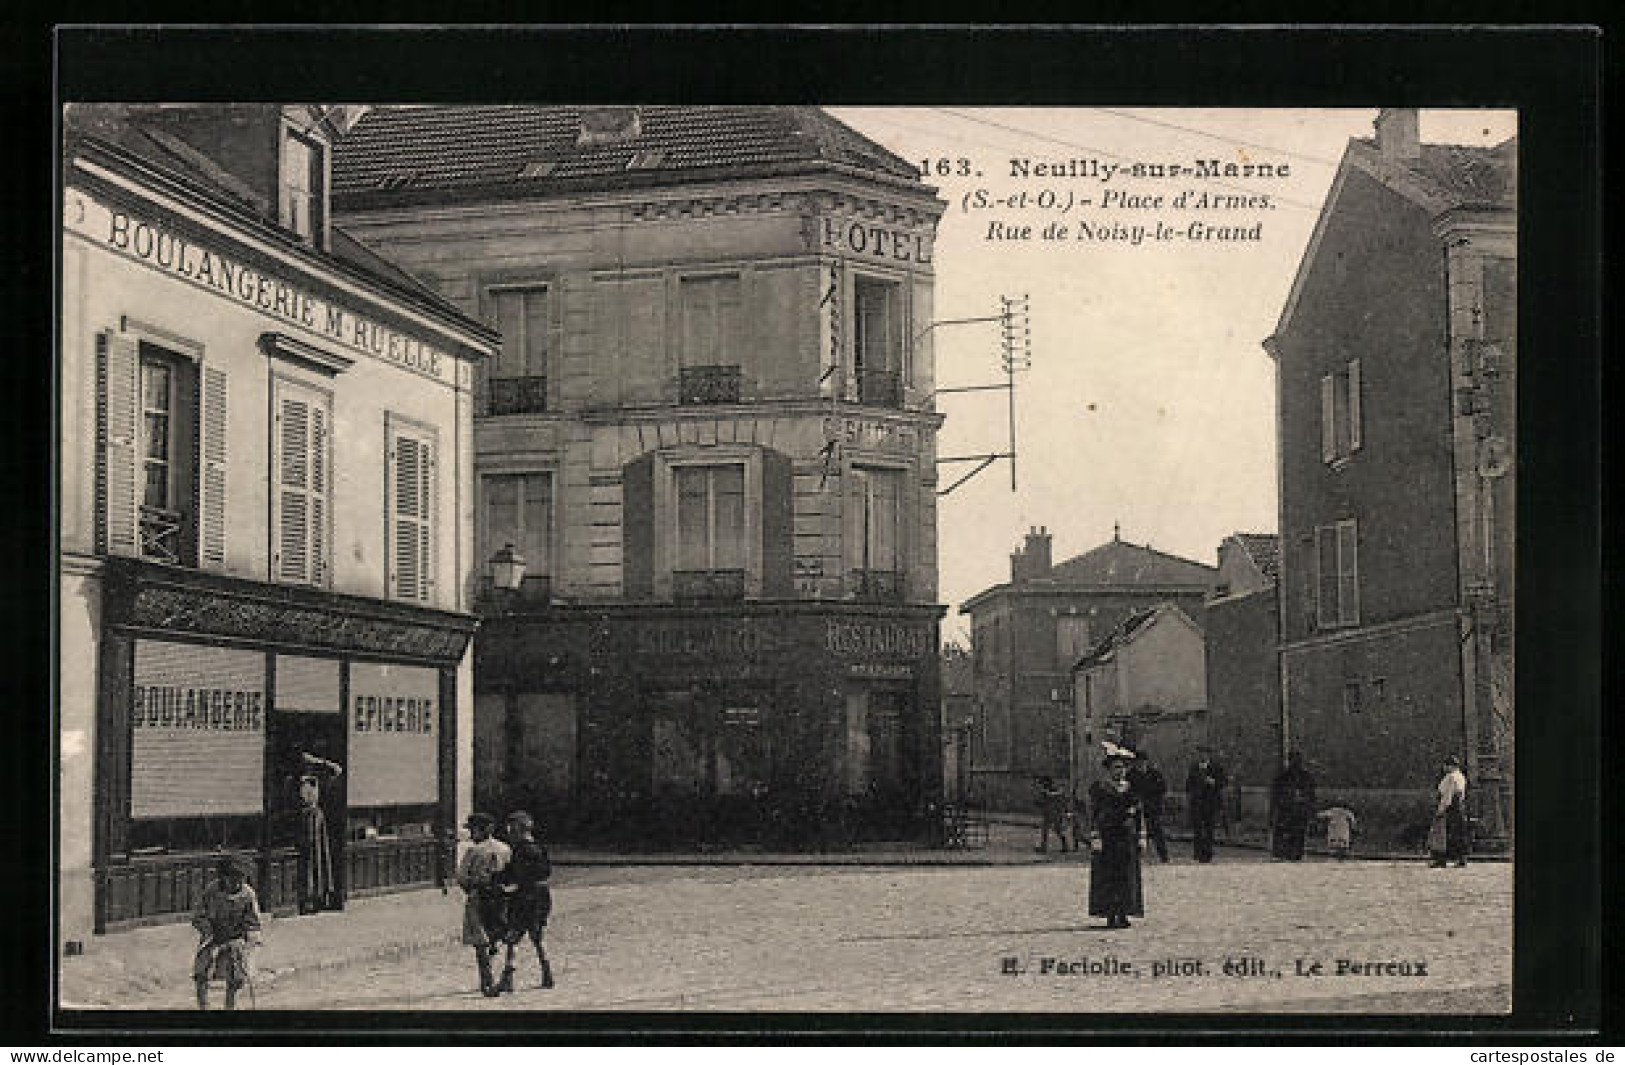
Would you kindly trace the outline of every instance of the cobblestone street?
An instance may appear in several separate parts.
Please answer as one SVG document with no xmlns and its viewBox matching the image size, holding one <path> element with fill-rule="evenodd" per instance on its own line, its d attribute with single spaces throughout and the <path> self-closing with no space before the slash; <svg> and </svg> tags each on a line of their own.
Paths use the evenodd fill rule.
<svg viewBox="0 0 1625 1065">
<path fill-rule="evenodd" d="M 549 946 L 559 986 L 541 991 L 533 952 L 522 953 L 516 993 L 489 1001 L 478 994 L 470 951 L 447 941 L 406 955 L 317 971 L 262 974 L 256 994 L 260 1009 L 431 1010 L 747 1010 L 1139 1012 L 1310 1011 L 1491 1013 L 1510 1009 L 1512 869 L 1507 863 L 1434 870 L 1419 861 L 1275 864 L 1248 852 L 1225 852 L 1217 865 L 1149 864 L 1144 871 L 1149 915 L 1126 931 L 1106 931 L 1084 913 L 1086 865 L 1070 856 L 1041 864 L 969 868 L 622 867 L 561 869 Z M 148 1008 L 185 1008 L 187 990 L 174 986 L 154 1001 L 126 1004 Z M 452 927 L 456 892 L 437 911 Z"/>
</svg>

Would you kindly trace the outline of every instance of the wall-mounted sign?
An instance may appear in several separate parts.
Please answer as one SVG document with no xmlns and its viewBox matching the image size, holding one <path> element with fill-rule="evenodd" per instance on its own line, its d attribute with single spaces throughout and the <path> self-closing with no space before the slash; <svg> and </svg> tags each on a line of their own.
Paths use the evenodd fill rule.
<svg viewBox="0 0 1625 1065">
<path fill-rule="evenodd" d="M 879 419 L 854 416 L 826 416 L 822 422 L 825 439 L 864 449 L 907 454 L 914 454 L 918 443 L 918 434 L 913 427 Z"/>
<path fill-rule="evenodd" d="M 438 748 L 440 727 L 439 676 L 435 669 L 386 664 L 353 663 L 347 708 L 350 764 L 347 800 L 350 806 L 374 806 L 433 803 L 438 799 Z"/>
<path fill-rule="evenodd" d="M 878 225 L 872 222 L 824 217 L 822 221 L 821 234 L 823 247 L 836 251 L 853 253 L 891 261 L 927 264 L 933 260 L 930 239 L 926 233 L 913 233 Z"/>
<path fill-rule="evenodd" d="M 912 679 L 914 675 L 912 666 L 905 663 L 892 663 L 860 662 L 850 664 L 847 668 L 847 674 L 853 678 L 884 680 L 905 680 Z"/>
<path fill-rule="evenodd" d="M 67 228 L 125 257 L 303 329 L 315 337 L 442 381 L 448 380 L 448 367 L 455 363 L 443 350 L 344 308 L 233 257 L 195 243 L 157 223 L 104 204 L 79 189 L 69 189 L 64 199 Z"/>
<path fill-rule="evenodd" d="M 261 813 L 265 725 L 265 655 L 259 652 L 137 640 L 131 708 L 131 816 L 139 819 Z"/>
<path fill-rule="evenodd" d="M 826 645 L 829 652 L 840 657 L 855 658 L 921 658 L 931 653 L 932 635 L 929 630 L 895 623 L 849 622 L 831 619 L 826 622 Z"/>
</svg>

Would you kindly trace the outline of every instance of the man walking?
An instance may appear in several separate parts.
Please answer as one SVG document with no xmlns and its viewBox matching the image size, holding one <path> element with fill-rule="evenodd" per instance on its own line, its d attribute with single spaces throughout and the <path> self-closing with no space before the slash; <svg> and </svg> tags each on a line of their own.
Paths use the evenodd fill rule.
<svg viewBox="0 0 1625 1065">
<path fill-rule="evenodd" d="M 1196 861 L 1209 864 L 1213 859 L 1215 827 L 1222 805 L 1223 790 L 1227 783 L 1227 777 L 1223 768 L 1212 756 L 1211 749 L 1204 745 L 1198 745 L 1198 762 L 1192 765 L 1187 775 L 1186 791 L 1193 831 L 1193 850 Z"/>
<path fill-rule="evenodd" d="M 1129 780 L 1139 800 L 1147 837 L 1163 864 L 1170 861 L 1166 839 L 1162 825 L 1163 802 L 1167 791 L 1167 782 L 1160 770 L 1149 756 L 1142 753 L 1138 756 L 1129 773 Z"/>
</svg>

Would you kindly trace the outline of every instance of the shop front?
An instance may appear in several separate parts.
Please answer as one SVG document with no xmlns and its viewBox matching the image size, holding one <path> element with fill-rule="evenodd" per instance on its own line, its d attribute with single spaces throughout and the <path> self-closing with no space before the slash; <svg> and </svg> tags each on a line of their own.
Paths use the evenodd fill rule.
<svg viewBox="0 0 1625 1065">
<path fill-rule="evenodd" d="M 189 914 L 221 854 L 242 854 L 253 860 L 262 907 L 278 914 L 340 908 L 354 896 L 442 883 L 448 874 L 444 850 L 454 824 L 456 671 L 475 625 L 466 615 L 254 582 L 134 560 L 109 559 L 100 660 L 94 850 L 96 931 Z"/>
<path fill-rule="evenodd" d="M 905 838 L 924 831 L 941 796 L 937 636 L 941 608 L 832 604 L 750 604 L 721 609 L 642 607 L 549 610 L 487 619 L 476 653 L 476 802 L 502 810 L 520 805 L 542 814 L 555 838 L 582 842 L 698 845 L 829 846 L 864 838 Z"/>
</svg>

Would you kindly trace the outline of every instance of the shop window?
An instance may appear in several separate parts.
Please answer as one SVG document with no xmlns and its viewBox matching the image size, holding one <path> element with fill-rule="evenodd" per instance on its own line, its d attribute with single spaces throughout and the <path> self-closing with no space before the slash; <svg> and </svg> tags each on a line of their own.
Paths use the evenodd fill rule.
<svg viewBox="0 0 1625 1065">
<path fill-rule="evenodd" d="M 318 246 L 325 246 L 326 206 L 326 150 L 323 142 L 287 127 L 284 132 L 281 160 L 279 190 L 279 216 L 281 223 L 306 241 Z"/>
<path fill-rule="evenodd" d="M 903 599 L 901 538 L 902 526 L 901 503 L 903 470 L 853 467 L 848 475 L 847 536 L 852 592 L 857 598 L 869 601 L 899 602 Z"/>
<path fill-rule="evenodd" d="M 352 806 L 347 811 L 348 836 L 351 840 L 362 841 L 377 839 L 427 839 L 433 837 L 438 811 L 434 804 L 403 805 L 360 807 Z"/>
<path fill-rule="evenodd" d="M 129 829 L 129 845 L 132 858 L 221 850 L 226 851 L 257 850 L 261 844 L 262 818 L 258 816 L 238 816 L 234 817 L 196 817 L 132 820 Z"/>
<path fill-rule="evenodd" d="M 490 295 L 496 325 L 502 336 L 502 346 L 486 366 L 486 415 L 541 413 L 547 411 L 547 370 L 550 336 L 550 313 L 549 290 L 544 287 L 494 289 Z"/>
<path fill-rule="evenodd" d="M 436 576 L 436 439 L 432 430 L 394 415 L 386 415 L 388 505 L 386 509 L 386 544 L 389 594 L 392 598 L 416 602 L 432 602 Z"/>
<path fill-rule="evenodd" d="M 1330 464 L 1345 459 L 1361 447 L 1361 366 L 1359 358 L 1349 362 L 1344 370 L 1321 377 L 1322 460 Z"/>
<path fill-rule="evenodd" d="M 551 541 L 553 518 L 553 477 L 549 472 L 485 475 L 481 481 L 485 505 L 482 526 L 485 533 L 485 547 L 481 556 L 487 559 L 510 543 L 526 561 L 520 596 L 528 600 L 547 601 L 551 590 Z"/>
<path fill-rule="evenodd" d="M 859 402 L 867 405 L 897 408 L 902 406 L 904 343 L 904 319 L 901 287 L 898 283 L 857 276 L 854 283 L 853 357 Z"/>
<path fill-rule="evenodd" d="M 1358 546 L 1357 523 L 1353 520 L 1346 520 L 1317 527 L 1316 534 L 1318 571 L 1317 625 L 1326 630 L 1359 625 L 1358 566 Z"/>
<path fill-rule="evenodd" d="M 680 401 L 685 404 L 736 403 L 741 399 L 741 367 L 745 344 L 740 277 L 736 274 L 716 276 L 683 278 L 679 284 L 682 321 L 680 385 Z"/>
<path fill-rule="evenodd" d="M 674 469 L 676 563 L 674 569 L 674 592 L 679 599 L 736 599 L 744 597 L 746 565 L 745 466 L 741 463 L 712 466 L 679 466 Z"/>
<path fill-rule="evenodd" d="M 274 383 L 272 538 L 274 578 L 280 582 L 326 586 L 330 581 L 331 394 L 291 380 L 277 377 Z"/>
</svg>

